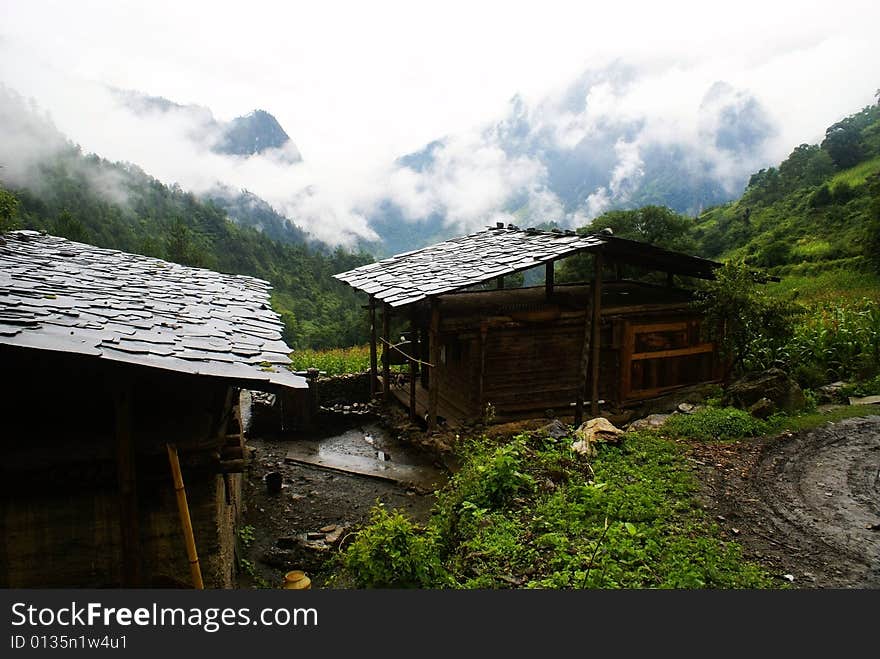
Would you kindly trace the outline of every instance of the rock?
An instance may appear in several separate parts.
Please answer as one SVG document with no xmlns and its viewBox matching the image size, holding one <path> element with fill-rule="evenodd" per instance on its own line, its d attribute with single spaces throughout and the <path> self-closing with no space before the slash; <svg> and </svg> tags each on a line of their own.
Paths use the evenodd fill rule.
<svg viewBox="0 0 880 659">
<path fill-rule="evenodd" d="M 323 533 L 330 533 L 336 530 L 338 525 L 332 524 L 323 527 L 319 530 Z"/>
<path fill-rule="evenodd" d="M 652 414 L 644 418 L 632 422 L 628 425 L 627 429 L 631 431 L 636 431 L 650 429 L 656 429 L 662 426 L 670 416 L 670 414 Z"/>
<path fill-rule="evenodd" d="M 569 427 L 556 418 L 554 420 L 535 431 L 539 434 L 550 437 L 555 439 L 559 439 L 570 435 L 570 431 Z"/>
<path fill-rule="evenodd" d="M 298 540 L 294 537 L 288 536 L 286 537 L 281 537 L 276 540 L 276 546 L 282 549 L 294 549 L 298 544 Z"/>
<path fill-rule="evenodd" d="M 789 413 L 800 411 L 805 407 L 806 402 L 803 392 L 798 384 L 783 371 L 777 368 L 772 368 L 762 372 L 748 374 L 733 383 L 725 390 L 722 400 L 723 404 L 746 410 L 763 398 L 769 399 L 779 410 Z"/>
<path fill-rule="evenodd" d="M 324 533 L 320 532 L 307 532 L 306 535 L 306 540 L 310 541 L 315 540 L 324 540 Z"/>
<path fill-rule="evenodd" d="M 761 419 L 768 419 L 776 410 L 776 405 L 769 398 L 763 397 L 748 408 L 749 413 L 756 418 Z"/>
<path fill-rule="evenodd" d="M 843 381 L 837 381 L 820 387 L 815 391 L 818 403 L 842 403 L 846 400 L 842 393 L 843 388 L 847 386 L 847 383 Z"/>
<path fill-rule="evenodd" d="M 850 397 L 848 401 L 850 405 L 867 405 L 880 404 L 880 395 L 871 395 L 873 396 L 859 397 Z"/>
<path fill-rule="evenodd" d="M 692 414 L 699 410 L 704 408 L 706 406 L 693 404 L 692 403 L 682 402 L 677 407 L 677 411 L 682 414 Z"/>
<path fill-rule="evenodd" d="M 590 420 L 582 424 L 574 433 L 576 440 L 571 446 L 572 450 L 592 458 L 596 453 L 595 445 L 599 443 L 618 443 L 624 433 L 613 425 L 605 418 L 599 417 Z"/>
<path fill-rule="evenodd" d="M 325 537 L 325 542 L 330 545 L 333 545 L 337 543 L 345 530 L 345 528 L 341 526 L 337 526 L 334 531 L 328 533 Z"/>
</svg>

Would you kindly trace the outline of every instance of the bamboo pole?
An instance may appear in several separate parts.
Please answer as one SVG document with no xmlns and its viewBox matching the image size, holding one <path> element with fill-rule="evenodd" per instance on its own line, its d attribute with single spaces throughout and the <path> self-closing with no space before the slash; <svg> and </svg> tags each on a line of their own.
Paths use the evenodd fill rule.
<svg viewBox="0 0 880 659">
<path fill-rule="evenodd" d="M 180 519 L 185 541 L 192 579 L 194 588 L 200 590 L 204 589 L 200 567 L 184 485 L 177 452 L 176 445 L 168 443 L 166 446 L 175 488 Z"/>
</svg>

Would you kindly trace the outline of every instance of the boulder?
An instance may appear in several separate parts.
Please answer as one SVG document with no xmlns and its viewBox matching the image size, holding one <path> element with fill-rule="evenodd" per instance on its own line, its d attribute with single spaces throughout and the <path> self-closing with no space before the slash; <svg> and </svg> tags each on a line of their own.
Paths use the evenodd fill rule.
<svg viewBox="0 0 880 659">
<path fill-rule="evenodd" d="M 604 418 L 600 417 L 590 420 L 582 424 L 574 433 L 576 440 L 570 448 L 582 455 L 592 457 L 596 456 L 596 445 L 600 443 L 618 443 L 624 433 Z"/>
<path fill-rule="evenodd" d="M 722 400 L 722 404 L 747 410 L 764 398 L 768 399 L 777 409 L 788 413 L 792 413 L 802 410 L 806 404 L 806 400 L 800 386 L 783 371 L 777 368 L 772 368 L 762 372 L 749 373 L 733 383 L 725 390 Z"/>
<path fill-rule="evenodd" d="M 652 414 L 644 418 L 634 421 L 628 425 L 627 429 L 631 431 L 647 430 L 656 429 L 662 426 L 671 415 L 669 414 Z"/>
</svg>

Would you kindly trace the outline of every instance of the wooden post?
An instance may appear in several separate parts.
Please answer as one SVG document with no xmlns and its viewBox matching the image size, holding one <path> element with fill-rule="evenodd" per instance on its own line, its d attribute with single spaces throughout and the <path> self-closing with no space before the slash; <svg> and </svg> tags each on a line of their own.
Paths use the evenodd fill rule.
<svg viewBox="0 0 880 659">
<path fill-rule="evenodd" d="M 410 314 L 410 343 L 408 352 L 411 357 L 409 361 L 409 390 L 410 397 L 409 406 L 410 418 L 413 422 L 417 419 L 416 404 L 417 369 L 416 363 L 418 340 L 418 329 L 416 309 L 413 305 Z"/>
<path fill-rule="evenodd" d="M 590 343 L 592 334 L 591 331 L 591 296 L 588 295 L 586 304 L 584 308 L 584 323 L 582 349 L 578 373 L 578 379 L 574 420 L 574 426 L 580 426 L 583 420 L 584 395 L 587 382 L 587 373 L 589 362 L 589 357 L 591 352 Z"/>
<path fill-rule="evenodd" d="M 550 261 L 545 264 L 545 285 L 546 299 L 549 300 L 553 297 L 555 281 L 554 278 L 554 261 Z"/>
<path fill-rule="evenodd" d="M 179 516 L 184 537 L 191 574 L 194 588 L 200 590 L 204 589 L 199 560 L 197 553 L 192 525 L 176 446 L 170 443 L 166 445 L 177 500 Z"/>
<path fill-rule="evenodd" d="M 425 324 L 420 323 L 419 332 L 419 359 L 424 362 L 430 362 L 429 345 L 429 338 L 428 329 Z M 421 386 L 426 389 L 429 389 L 430 368 L 423 366 L 420 371 L 420 376 Z"/>
<path fill-rule="evenodd" d="M 591 416 L 596 417 L 599 413 L 599 380 L 600 352 L 601 306 L 602 280 L 602 253 L 596 252 L 594 258 L 594 276 L 592 286 L 592 299 L 591 344 L 592 353 L 591 358 Z"/>
<path fill-rule="evenodd" d="M 383 304 L 383 337 L 384 341 L 382 354 L 383 376 L 383 397 L 385 401 L 389 401 L 391 388 L 390 375 L 390 346 L 391 342 L 390 333 L 390 308 L 388 304 Z"/>
<path fill-rule="evenodd" d="M 370 295 L 369 302 L 370 345 L 370 390 L 371 398 L 376 396 L 378 389 L 377 354 L 376 315 L 376 311 L 375 296 Z"/>
<path fill-rule="evenodd" d="M 131 384 L 127 380 L 115 391 L 115 418 L 117 449 L 116 453 L 120 511 L 120 527 L 122 563 L 122 586 L 130 588 L 140 586 L 140 542 L 135 455 L 133 438 L 131 432 Z"/>
<path fill-rule="evenodd" d="M 431 307 L 430 334 L 429 338 L 431 359 L 430 359 L 433 369 L 430 374 L 429 383 L 428 426 L 428 430 L 432 431 L 436 429 L 439 398 L 439 382 L 440 356 L 439 328 L 440 314 L 437 299 L 431 298 Z"/>
<path fill-rule="evenodd" d="M 500 289 L 504 289 L 504 278 L 503 276 L 496 278 L 496 288 L 500 290 Z"/>
<path fill-rule="evenodd" d="M 479 363 L 478 386 L 478 406 L 481 415 L 485 412 L 484 407 L 486 403 L 484 399 L 485 359 L 486 361 L 486 345 L 488 330 L 488 324 L 485 322 L 481 322 L 479 340 Z"/>
</svg>

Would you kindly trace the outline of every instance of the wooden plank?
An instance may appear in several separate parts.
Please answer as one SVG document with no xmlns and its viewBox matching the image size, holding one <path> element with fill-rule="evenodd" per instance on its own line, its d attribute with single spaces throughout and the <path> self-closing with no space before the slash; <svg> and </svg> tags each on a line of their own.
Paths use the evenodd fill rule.
<svg viewBox="0 0 880 659">
<path fill-rule="evenodd" d="M 479 360 L 478 383 L 478 390 L 477 401 L 478 407 L 482 413 L 486 402 L 484 398 L 485 377 L 486 365 L 486 347 L 488 331 L 488 324 L 482 322 L 480 326 L 479 343 Z"/>
<path fill-rule="evenodd" d="M 694 346 L 683 348 L 651 352 L 633 353 L 630 358 L 634 361 L 649 359 L 659 359 L 686 356 L 697 354 L 710 353 L 714 350 L 714 343 L 703 343 Z"/>
<path fill-rule="evenodd" d="M 438 303 L 436 299 L 432 297 L 431 304 L 430 337 L 429 336 L 431 359 L 430 363 L 435 365 L 430 375 L 429 384 L 428 425 L 428 430 L 432 431 L 436 429 L 440 379 L 439 372 L 443 366 L 440 362 L 440 337 L 439 333 L 440 317 L 440 313 Z"/>
<path fill-rule="evenodd" d="M 592 337 L 591 326 L 591 321 L 592 315 L 590 312 L 591 301 L 588 297 L 587 305 L 584 310 L 583 335 L 580 359 L 578 373 L 579 378 L 576 395 L 574 421 L 575 426 L 579 426 L 583 420 L 583 415 L 584 399 L 587 380 L 587 372 L 591 350 L 590 342 Z"/>
<path fill-rule="evenodd" d="M 599 384 L 600 348 L 601 301 L 602 287 L 602 252 L 596 252 L 594 256 L 594 275 L 592 288 L 591 350 L 592 348 L 591 363 L 591 415 L 596 418 L 599 413 Z"/>
<path fill-rule="evenodd" d="M 433 467 L 410 465 L 388 461 L 381 461 L 362 456 L 335 454 L 330 453 L 324 454 L 319 453 L 317 442 L 298 441 L 286 454 L 285 461 L 302 464 L 339 472 L 381 479 L 413 486 L 425 490 L 433 490 L 445 483 L 446 477 L 444 473 Z"/>
<path fill-rule="evenodd" d="M 545 293 L 547 300 L 551 299 L 554 293 L 555 276 L 554 267 L 555 262 L 551 260 L 545 264 Z"/>
<path fill-rule="evenodd" d="M 371 295 L 369 305 L 370 343 L 370 390 L 371 398 L 376 396 L 378 390 L 377 349 L 376 314 L 376 309 L 375 296 Z"/>
<path fill-rule="evenodd" d="M 140 549 L 140 539 L 134 444 L 131 429 L 131 383 L 126 381 L 116 389 L 114 402 L 115 412 L 115 428 L 117 448 L 116 454 L 120 512 L 121 564 L 122 586 L 128 588 L 141 586 Z"/>
<path fill-rule="evenodd" d="M 383 376 L 384 387 L 383 390 L 383 397 L 385 401 L 389 400 L 390 382 L 390 372 L 391 358 L 389 346 L 391 344 L 390 337 L 390 306 L 384 303 L 382 316 L 383 318 L 383 337 L 384 341 L 382 354 Z"/>
</svg>

